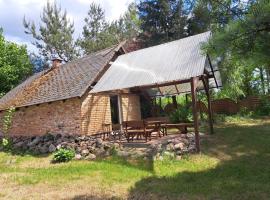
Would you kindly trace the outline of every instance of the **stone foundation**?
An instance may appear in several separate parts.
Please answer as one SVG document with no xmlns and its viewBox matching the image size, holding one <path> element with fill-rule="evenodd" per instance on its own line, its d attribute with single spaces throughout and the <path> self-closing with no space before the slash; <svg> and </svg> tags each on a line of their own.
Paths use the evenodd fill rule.
<svg viewBox="0 0 270 200">
<path fill-rule="evenodd" d="M 114 149 L 120 148 L 120 145 L 117 143 L 103 141 L 101 138 L 97 138 L 92 136 L 87 136 L 65 135 L 58 134 L 54 135 L 50 134 L 45 134 L 47 135 L 30 137 L 20 136 L 14 136 L 9 138 L 12 145 L 11 151 L 21 153 L 32 153 L 37 155 L 53 153 L 54 152 L 61 148 L 74 150 L 76 153 L 76 159 L 94 159 L 97 157 L 103 157 L 108 156 L 112 154 Z M 3 147 L 0 146 L 0 150 L 3 150 Z"/>
<path fill-rule="evenodd" d="M 114 154 L 120 157 L 123 157 L 127 159 L 134 159 L 141 158 L 151 160 L 176 159 L 181 159 L 183 155 L 196 152 L 195 146 L 194 135 L 192 134 L 175 136 L 174 138 L 166 138 L 162 140 L 157 140 L 150 144 L 144 148 L 129 147 L 117 141 L 104 141 L 100 138 L 96 136 L 87 136 L 65 135 L 57 134 L 55 135 L 49 134 L 41 136 L 28 137 L 22 136 L 14 136 L 10 138 L 12 145 L 12 151 L 20 153 L 27 152 L 37 154 L 45 154 L 52 153 L 61 148 L 70 149 L 74 150 L 76 153 L 75 159 L 83 159 L 92 160 L 98 157 L 106 157 Z M 1 145 L 0 148 L 1 151 Z"/>
</svg>

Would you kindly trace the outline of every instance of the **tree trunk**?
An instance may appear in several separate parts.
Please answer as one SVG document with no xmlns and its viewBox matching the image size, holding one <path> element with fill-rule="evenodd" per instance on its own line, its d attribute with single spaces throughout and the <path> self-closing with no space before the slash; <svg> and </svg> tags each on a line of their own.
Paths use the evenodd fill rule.
<svg viewBox="0 0 270 200">
<path fill-rule="evenodd" d="M 267 94 L 270 94 L 270 66 L 266 69 L 267 81 Z"/>
<path fill-rule="evenodd" d="M 176 96 L 172 96 L 172 98 L 173 104 L 175 109 L 177 109 L 178 106 Z"/>
<path fill-rule="evenodd" d="M 259 68 L 260 72 L 260 77 L 262 89 L 262 94 L 265 94 L 265 89 L 264 76 L 263 68 L 261 67 Z"/>
</svg>

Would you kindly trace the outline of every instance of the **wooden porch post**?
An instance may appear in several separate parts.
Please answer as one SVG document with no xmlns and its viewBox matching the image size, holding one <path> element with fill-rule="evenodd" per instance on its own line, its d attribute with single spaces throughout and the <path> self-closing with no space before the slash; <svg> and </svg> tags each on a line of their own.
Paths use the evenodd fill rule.
<svg viewBox="0 0 270 200">
<path fill-rule="evenodd" d="M 209 124 L 210 134 L 213 134 L 214 133 L 213 124 L 213 119 L 212 108 L 211 101 L 209 82 L 208 75 L 205 79 L 205 77 L 202 77 L 203 82 L 207 98 L 207 102 L 208 106 L 207 105 L 208 116 L 208 120 Z"/>
<path fill-rule="evenodd" d="M 194 125 L 195 139 L 195 143 L 197 152 L 200 152 L 200 146 L 199 129 L 198 119 L 197 96 L 197 87 L 199 79 L 198 77 L 192 77 L 191 80 L 191 87 L 192 101 L 193 113 Z"/>
<path fill-rule="evenodd" d="M 209 122 L 210 134 L 213 134 L 214 133 L 213 124 L 213 115 L 212 110 L 211 99 L 209 87 L 209 80 L 207 77 L 206 82 L 206 92 L 208 104 L 208 118 Z"/>
<path fill-rule="evenodd" d="M 119 117 L 118 115 L 119 119 L 120 129 L 122 132 L 123 128 L 123 119 L 122 104 L 122 99 L 120 94 L 117 95 L 118 109 L 118 113 Z"/>
</svg>

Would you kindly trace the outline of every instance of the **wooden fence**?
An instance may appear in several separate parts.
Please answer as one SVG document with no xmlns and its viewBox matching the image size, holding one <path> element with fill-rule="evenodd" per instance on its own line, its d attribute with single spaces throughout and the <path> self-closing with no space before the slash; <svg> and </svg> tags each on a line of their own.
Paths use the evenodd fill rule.
<svg viewBox="0 0 270 200">
<path fill-rule="evenodd" d="M 239 112 L 242 108 L 246 108 L 249 110 L 254 111 L 260 104 L 260 97 L 256 96 L 250 96 L 244 99 L 240 100 L 237 101 L 237 102 L 227 98 L 215 100 L 212 101 L 212 107 L 213 113 L 222 114 L 235 114 Z M 172 104 L 167 104 L 163 110 L 159 105 L 156 105 L 152 106 L 152 111 L 151 109 L 152 116 L 160 116 L 165 113 L 170 113 L 174 111 L 176 107 Z M 207 112 L 207 108 L 205 104 L 199 100 L 198 105 L 200 112 Z M 270 95 L 269 97 L 269 102 L 270 100 Z"/>
<path fill-rule="evenodd" d="M 215 100 L 212 101 L 212 107 L 213 113 L 224 114 L 235 114 L 241 110 L 242 108 L 246 108 L 249 110 L 254 111 L 260 104 L 260 97 L 256 96 L 250 96 L 246 98 L 238 101 L 236 102 L 228 98 L 221 99 Z M 207 107 L 206 106 L 203 102 L 199 102 L 199 105 L 200 111 L 205 112 L 207 111 Z M 269 100 L 270 102 L 270 98 L 269 96 Z"/>
</svg>

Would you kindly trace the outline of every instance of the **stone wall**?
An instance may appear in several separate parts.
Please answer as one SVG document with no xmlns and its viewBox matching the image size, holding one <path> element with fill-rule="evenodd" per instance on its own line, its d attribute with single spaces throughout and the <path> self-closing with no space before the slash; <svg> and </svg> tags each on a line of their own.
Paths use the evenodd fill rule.
<svg viewBox="0 0 270 200">
<path fill-rule="evenodd" d="M 11 135 L 22 135 L 26 136 L 37 135 L 42 135 L 48 133 L 76 134 L 80 134 L 80 110 L 81 100 L 77 98 L 73 98 L 63 101 L 59 101 L 26 107 L 20 108 L 16 110 L 12 121 L 13 123 L 10 132 Z M 4 110 L 0 114 L 0 120 L 4 116 Z"/>
<path fill-rule="evenodd" d="M 140 99 L 138 95 L 128 94 L 126 94 L 121 96 L 122 98 L 122 103 L 123 117 L 123 121 L 134 120 L 141 120 L 141 114 L 140 103 Z"/>
<path fill-rule="evenodd" d="M 108 96 L 94 95 L 87 95 L 82 99 L 81 112 L 81 133 L 83 134 L 90 135 L 95 134 L 104 130 L 104 128 L 103 124 L 107 123 L 111 123 L 111 114 L 110 103 L 110 99 Z"/>
</svg>

